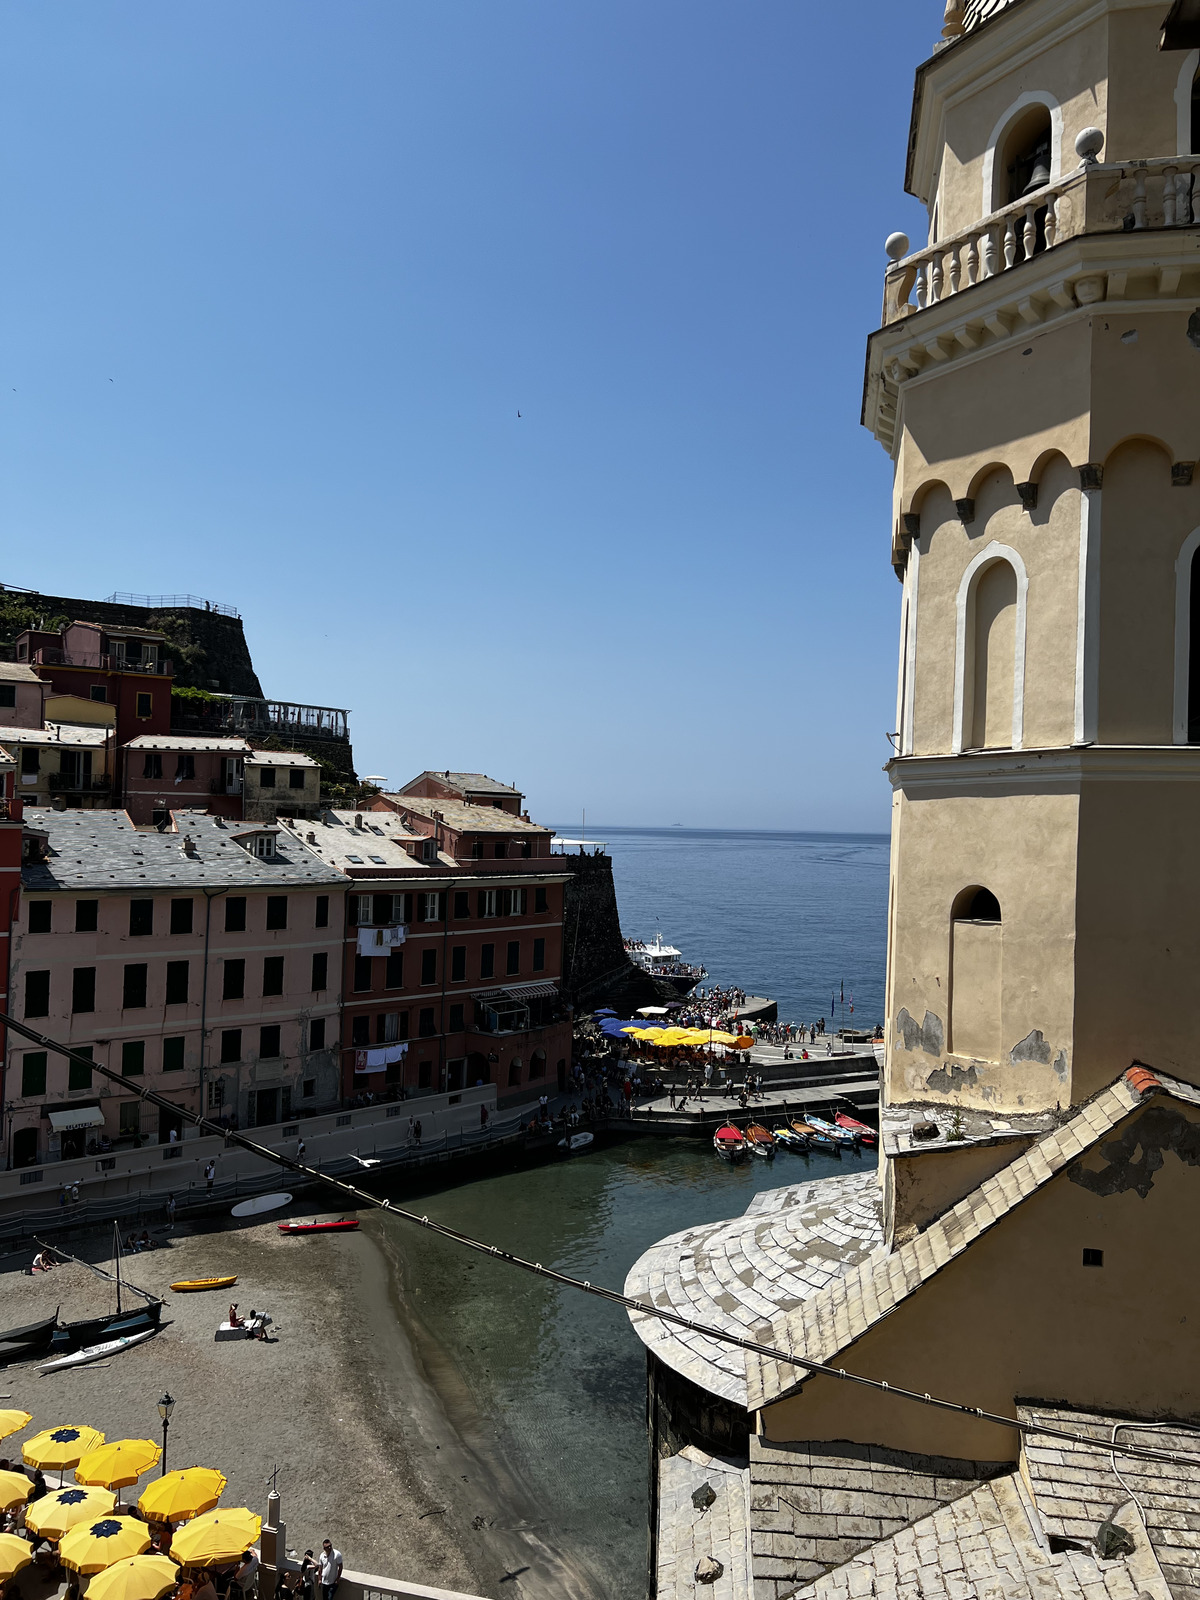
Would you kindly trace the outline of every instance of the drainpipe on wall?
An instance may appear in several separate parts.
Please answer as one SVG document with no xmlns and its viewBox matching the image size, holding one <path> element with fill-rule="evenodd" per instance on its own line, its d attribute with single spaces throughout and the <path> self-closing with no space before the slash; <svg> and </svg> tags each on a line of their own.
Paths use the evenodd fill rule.
<svg viewBox="0 0 1200 1600">
<path fill-rule="evenodd" d="M 205 933 L 202 979 L 201 1018 L 201 1037 L 199 1087 L 200 1104 L 198 1109 L 202 1116 L 207 1115 L 206 1092 L 207 1066 L 207 999 L 212 901 L 228 892 L 228 888 L 216 891 L 202 890 L 206 900 Z"/>
</svg>

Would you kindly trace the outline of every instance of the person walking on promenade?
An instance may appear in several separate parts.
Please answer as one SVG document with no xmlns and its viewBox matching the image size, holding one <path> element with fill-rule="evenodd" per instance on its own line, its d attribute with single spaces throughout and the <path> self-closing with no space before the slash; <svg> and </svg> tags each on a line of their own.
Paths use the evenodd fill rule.
<svg viewBox="0 0 1200 1600">
<path fill-rule="evenodd" d="M 318 1576 L 322 1593 L 322 1600 L 334 1600 L 334 1595 L 342 1576 L 343 1560 L 341 1552 L 334 1548 L 330 1540 L 326 1538 L 323 1542 L 321 1556 L 318 1561 Z"/>
<path fill-rule="evenodd" d="M 211 1195 L 214 1187 L 215 1173 L 215 1159 L 210 1158 L 204 1169 L 204 1175 L 206 1183 L 206 1193 Z"/>
<path fill-rule="evenodd" d="M 176 1202 L 173 1192 L 168 1194 L 165 1209 L 169 1231 L 173 1231 L 175 1223 L 176 1211 Z"/>
<path fill-rule="evenodd" d="M 300 1569 L 300 1576 L 303 1593 L 303 1600 L 314 1600 L 316 1578 L 318 1569 L 312 1548 L 306 1550 Z"/>
<path fill-rule="evenodd" d="M 669 1105 L 671 1110 L 676 1110 L 676 1097 L 674 1085 L 672 1084 L 669 1090 Z"/>
</svg>

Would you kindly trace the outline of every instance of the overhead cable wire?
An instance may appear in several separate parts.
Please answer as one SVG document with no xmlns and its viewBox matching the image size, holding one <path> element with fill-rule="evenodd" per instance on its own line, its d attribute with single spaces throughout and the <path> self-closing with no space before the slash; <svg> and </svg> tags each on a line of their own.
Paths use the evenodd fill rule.
<svg viewBox="0 0 1200 1600">
<path fill-rule="evenodd" d="M 0 1012 L 0 1027 L 10 1028 L 21 1036 L 100 1075 L 149 1104 L 192 1122 L 196 1127 L 269 1162 L 332 1188 L 365 1208 L 381 1210 L 471 1250 L 551 1282 L 754 1355 L 762 1359 L 873 1390 L 879 1394 L 974 1418 L 1026 1434 L 1033 1433 L 1104 1451 L 1105 1445 L 1083 1434 L 1009 1416 L 887 1382 L 753 1341 L 622 1293 L 526 1259 L 419 1214 L 257 1142 L 238 1130 L 225 1129 L 199 1112 L 187 1111 L 157 1092 L 133 1084 L 122 1075 Z M 1199 1458 L 1137 1445 L 1119 1445 L 1115 1439 L 1108 1446 L 1122 1455 L 1196 1469 Z"/>
</svg>

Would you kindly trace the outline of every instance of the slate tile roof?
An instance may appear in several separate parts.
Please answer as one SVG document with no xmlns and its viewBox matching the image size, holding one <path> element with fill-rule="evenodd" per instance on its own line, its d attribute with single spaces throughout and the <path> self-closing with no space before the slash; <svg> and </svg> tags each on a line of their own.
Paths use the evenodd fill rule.
<svg viewBox="0 0 1200 1600">
<path fill-rule="evenodd" d="M 985 1483 L 791 1593 L 799 1600 L 942 1600 L 1170 1600 L 1169 1592 L 1132 1504 L 1126 1506 L 1119 1520 L 1136 1541 L 1133 1556 L 1101 1561 L 1093 1552 L 1072 1549 L 1052 1552 L 1043 1524 L 1018 1472 Z M 761 1600 L 768 1592 L 756 1586 L 756 1594 Z"/>
<path fill-rule="evenodd" d="M 745 1216 L 677 1233 L 660 1242 L 637 1261 L 626 1279 L 625 1293 L 747 1338 L 766 1339 L 774 1320 L 826 1286 L 882 1244 L 882 1210 L 877 1174 L 873 1170 L 790 1186 L 758 1196 Z M 747 1406 L 745 1355 L 741 1350 L 630 1312 L 632 1325 L 651 1351 L 675 1371 L 739 1406 Z"/>
<path fill-rule="evenodd" d="M 1027 1433 L 1021 1462 L 1047 1533 L 1061 1538 L 1088 1542 L 1115 1505 L 1131 1496 L 1139 1506 L 1154 1552 L 1176 1600 L 1200 1600 L 1200 1434 L 1196 1430 L 1134 1421 L 1124 1417 L 1064 1409 L 1029 1401 L 1017 1405 L 1020 1419 L 1065 1429 L 1097 1441 L 1094 1446 Z M 1118 1443 L 1142 1445 L 1195 1458 L 1194 1469 L 1112 1453 L 1114 1429 Z"/>
<path fill-rule="evenodd" d="M 880 1246 L 773 1321 L 769 1334 L 758 1342 L 804 1353 L 812 1361 L 829 1362 L 1011 1211 L 1086 1149 L 1095 1144 L 1141 1103 L 1143 1094 L 1163 1090 L 1200 1101 L 1198 1091 L 1142 1069 L 1133 1069 L 1072 1114 L 912 1239 L 889 1253 Z M 795 1366 L 745 1354 L 748 1402 L 755 1409 L 778 1399 L 796 1388 L 803 1375 Z"/>
<path fill-rule="evenodd" d="M 749 1475 L 743 1467 L 690 1446 L 660 1462 L 658 1470 L 658 1535 L 656 1568 L 658 1600 L 692 1600 L 699 1592 L 715 1600 L 753 1600 L 754 1590 L 749 1533 Z M 696 1585 L 697 1563 L 707 1556 L 717 1560 L 724 1570 L 713 1584 Z"/>
</svg>

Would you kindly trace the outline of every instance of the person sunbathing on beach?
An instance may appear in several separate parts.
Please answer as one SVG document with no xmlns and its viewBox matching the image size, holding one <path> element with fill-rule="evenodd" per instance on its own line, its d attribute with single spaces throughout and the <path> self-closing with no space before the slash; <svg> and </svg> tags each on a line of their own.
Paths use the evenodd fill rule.
<svg viewBox="0 0 1200 1600">
<path fill-rule="evenodd" d="M 51 1252 L 43 1249 L 34 1257 L 32 1264 L 32 1272 L 43 1272 L 51 1270 L 57 1263 Z"/>
<path fill-rule="evenodd" d="M 228 1319 L 230 1327 L 236 1328 L 245 1326 L 245 1320 L 238 1315 L 238 1302 L 232 1302 L 229 1308 Z"/>
</svg>

